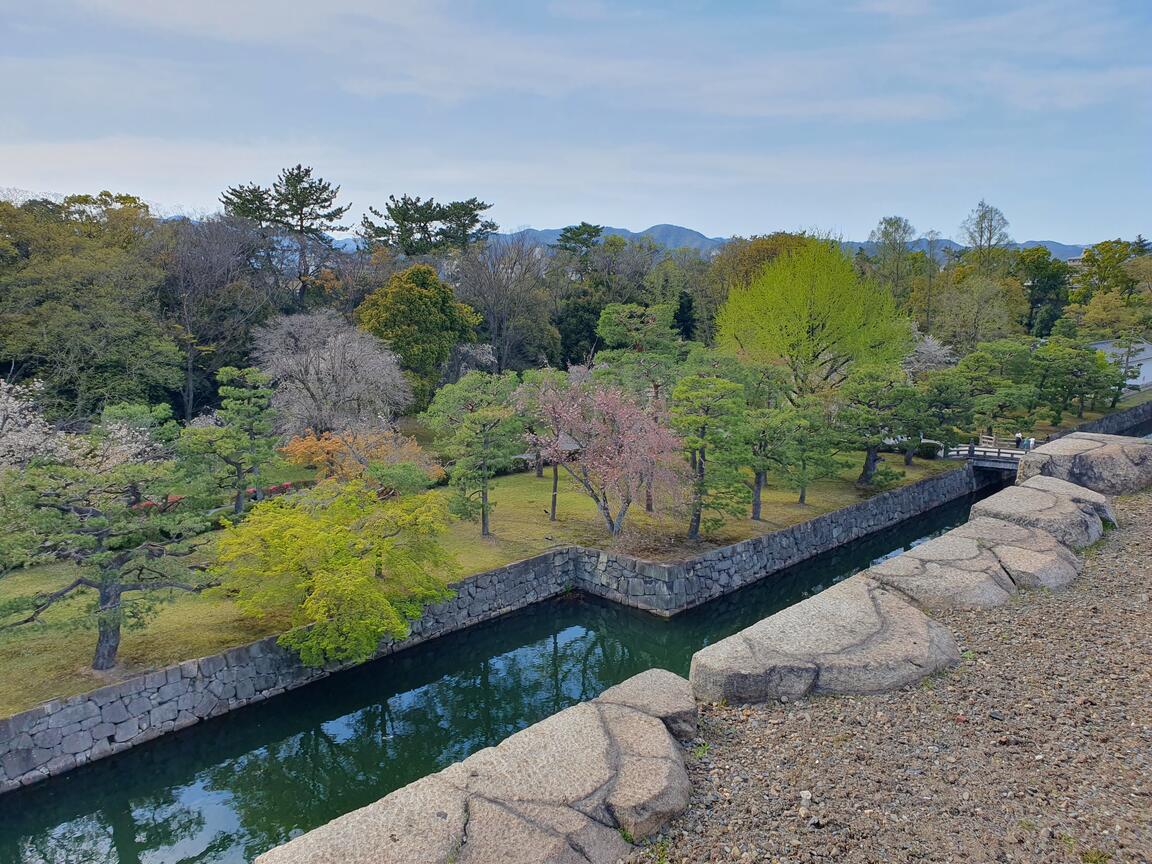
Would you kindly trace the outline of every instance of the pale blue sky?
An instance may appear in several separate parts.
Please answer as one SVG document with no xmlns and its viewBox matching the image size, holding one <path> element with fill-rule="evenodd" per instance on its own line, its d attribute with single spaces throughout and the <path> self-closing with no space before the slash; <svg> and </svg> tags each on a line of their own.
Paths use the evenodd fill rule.
<svg viewBox="0 0 1152 864">
<path fill-rule="evenodd" d="M 270 182 L 278 168 L 302 161 L 342 186 L 356 213 L 394 193 L 484 198 L 502 227 L 554 227 L 583 219 L 639 230 L 659 221 L 682 224 L 715 236 L 809 227 L 861 240 L 881 216 L 896 213 L 953 237 L 967 211 L 981 196 L 1005 210 L 1014 238 L 1080 242 L 1152 232 L 1152 2 L 868 0 L 845 2 L 466 2 L 362 0 L 0 0 L 0 186 L 46 192 L 119 190 L 137 193 L 166 211 L 211 211 L 222 187 L 244 181 Z"/>
</svg>

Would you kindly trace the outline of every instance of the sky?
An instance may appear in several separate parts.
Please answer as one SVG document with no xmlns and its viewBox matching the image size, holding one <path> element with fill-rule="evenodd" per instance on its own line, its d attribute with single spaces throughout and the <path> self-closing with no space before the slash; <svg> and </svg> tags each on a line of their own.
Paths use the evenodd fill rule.
<svg viewBox="0 0 1152 864">
<path fill-rule="evenodd" d="M 393 194 L 484 199 L 502 229 L 559 227 L 582 220 L 638 230 L 660 222 L 685 225 L 713 237 L 807 228 L 862 240 L 883 215 L 905 215 L 917 229 L 958 238 L 962 219 L 981 197 L 1005 211 L 1013 238 L 1083 243 L 1152 232 L 1152 1 L 1074 0 L 894 0 L 717 2 L 349 0 L 0 0 L 0 187 L 44 193 L 120 191 L 138 194 L 164 213 L 211 213 L 224 187 L 245 182 L 271 183 L 280 168 L 302 162 L 340 186 L 353 218 Z"/>
</svg>

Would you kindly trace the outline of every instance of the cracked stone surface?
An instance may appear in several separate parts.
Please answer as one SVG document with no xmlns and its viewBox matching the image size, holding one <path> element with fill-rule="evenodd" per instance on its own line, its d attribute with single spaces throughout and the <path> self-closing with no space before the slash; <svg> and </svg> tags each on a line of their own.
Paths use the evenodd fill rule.
<svg viewBox="0 0 1152 864">
<path fill-rule="evenodd" d="M 974 539 L 993 553 L 1018 588 L 1043 588 L 1058 590 L 1066 587 L 1081 573 L 1082 563 L 1077 555 L 1046 531 L 987 517 L 974 517 L 965 524 L 952 530 L 947 534 Z"/>
<path fill-rule="evenodd" d="M 988 517 L 1045 531 L 1067 546 L 1075 550 L 1090 545 L 1103 535 L 1105 521 L 1116 523 L 1110 506 L 1103 495 L 1056 478 L 1035 475 L 1018 485 L 1007 488 L 974 504 L 971 510 L 971 518 Z"/>
<path fill-rule="evenodd" d="M 1152 442 L 1141 438 L 1113 435 L 1077 432 L 1057 439 L 1030 452 L 1022 459 L 1018 471 L 1018 478 L 1022 481 L 1037 476 L 1047 476 L 1065 480 L 1100 493 L 1112 495 L 1137 492 L 1152 485 Z"/>
<path fill-rule="evenodd" d="M 909 596 L 922 606 L 929 609 L 954 608 L 991 608 L 1007 602 L 1018 589 L 996 555 L 974 539 L 949 532 L 871 567 L 867 573 L 878 581 Z"/>
<path fill-rule="evenodd" d="M 784 697 L 792 699 L 815 693 L 872 693 L 901 687 L 958 661 L 959 651 L 950 633 L 900 594 L 864 574 L 859 574 L 694 654 L 689 678 L 696 698 L 702 702 L 756 703 Z"/>
<path fill-rule="evenodd" d="M 662 670 L 652 670 L 606 691 L 602 698 L 573 706 L 459 762 L 258 857 L 259 864 L 411 864 L 480 864 L 484 862 L 582 864 L 611 864 L 632 851 L 623 834 L 639 839 L 652 835 L 687 806 L 689 787 L 681 748 L 670 730 L 695 731 L 696 721 L 687 681 Z M 644 703 L 645 693 L 655 698 L 650 712 Z"/>
<path fill-rule="evenodd" d="M 682 741 L 690 740 L 697 735 L 697 710 L 689 682 L 680 676 L 663 669 L 650 669 L 604 691 L 596 700 L 597 702 L 618 704 L 636 708 L 662 720 L 675 737 Z"/>
</svg>

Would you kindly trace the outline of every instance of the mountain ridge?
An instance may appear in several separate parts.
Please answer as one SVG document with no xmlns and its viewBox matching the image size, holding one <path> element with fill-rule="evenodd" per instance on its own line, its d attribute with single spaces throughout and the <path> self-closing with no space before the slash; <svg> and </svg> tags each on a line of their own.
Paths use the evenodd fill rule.
<svg viewBox="0 0 1152 864">
<path fill-rule="evenodd" d="M 667 223 L 660 223 L 638 232 L 610 226 L 603 226 L 603 236 L 620 236 L 629 239 L 648 237 L 669 249 L 692 248 L 709 257 L 730 239 L 726 237 L 711 237 L 693 229 Z M 1041 246 L 1048 249 L 1053 257 L 1063 260 L 1080 256 L 1086 248 L 1086 244 L 1070 244 L 1048 240 L 1029 240 L 1008 244 L 1011 249 L 1027 249 Z M 554 244 L 564 228 L 541 229 L 524 228 L 495 235 L 504 238 L 523 237 L 545 245 Z M 869 254 L 874 254 L 877 245 L 869 241 L 841 241 L 841 247 L 851 255 L 861 247 Z M 937 241 L 938 257 L 942 257 L 944 253 L 962 250 L 964 246 L 951 239 L 941 238 Z M 921 237 L 909 243 L 910 251 L 926 251 L 927 241 Z"/>
</svg>

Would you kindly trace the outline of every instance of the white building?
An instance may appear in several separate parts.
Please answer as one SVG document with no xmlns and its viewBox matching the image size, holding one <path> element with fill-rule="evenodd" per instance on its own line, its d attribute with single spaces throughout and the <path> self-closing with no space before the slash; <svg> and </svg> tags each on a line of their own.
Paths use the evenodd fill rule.
<svg viewBox="0 0 1152 864">
<path fill-rule="evenodd" d="M 1130 383 L 1144 389 L 1152 387 L 1152 343 L 1142 342 L 1137 345 L 1134 354 L 1131 359 L 1131 365 L 1135 370 L 1135 375 L 1130 379 Z M 1091 347 L 1104 352 L 1111 358 L 1123 356 L 1125 349 L 1116 346 L 1112 339 L 1093 343 Z"/>
</svg>

